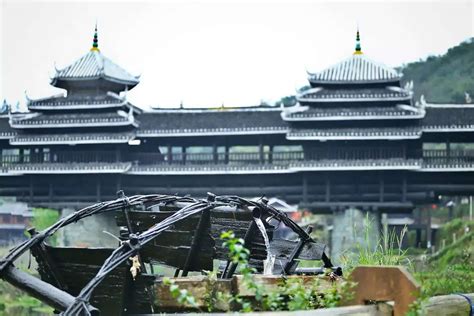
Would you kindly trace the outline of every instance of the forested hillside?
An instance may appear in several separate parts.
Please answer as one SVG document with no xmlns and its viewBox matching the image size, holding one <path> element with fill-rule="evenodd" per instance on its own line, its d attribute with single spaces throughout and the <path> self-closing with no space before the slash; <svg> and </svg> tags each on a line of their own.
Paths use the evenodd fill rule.
<svg viewBox="0 0 474 316">
<path fill-rule="evenodd" d="M 427 102 L 440 103 L 465 103 L 465 92 L 469 93 L 474 100 L 474 37 L 469 40 L 464 42 L 459 45 L 449 49 L 447 53 L 441 56 L 430 56 L 426 60 L 410 63 L 400 68 L 403 74 L 403 86 L 407 81 L 414 80 L 414 86 L 415 100 L 418 100 L 423 93 Z"/>
</svg>

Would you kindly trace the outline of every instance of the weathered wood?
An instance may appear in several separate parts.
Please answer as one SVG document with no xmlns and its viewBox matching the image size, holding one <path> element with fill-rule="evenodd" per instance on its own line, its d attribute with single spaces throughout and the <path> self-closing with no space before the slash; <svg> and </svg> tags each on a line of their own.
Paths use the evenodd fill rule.
<svg viewBox="0 0 474 316">
<path fill-rule="evenodd" d="M 339 307 L 322 309 L 312 310 L 290 311 L 261 312 L 257 312 L 245 313 L 246 316 L 261 316 L 265 315 L 278 316 L 345 316 L 349 315 L 356 316 L 392 316 L 392 310 L 390 306 L 386 307 L 385 308 L 386 304 L 382 303 L 375 305 L 358 305 L 343 307 Z M 172 315 L 177 316 L 200 316 L 203 314 L 191 313 L 182 314 L 178 313 Z M 211 316 L 228 316 L 228 313 L 213 313 L 207 315 Z"/>
<path fill-rule="evenodd" d="M 3 273 L 2 278 L 16 287 L 26 292 L 30 295 L 61 311 L 65 311 L 74 301 L 75 297 L 66 292 L 59 289 L 46 282 L 32 276 L 10 265 Z M 99 315 L 98 309 L 89 305 L 88 308 L 92 315 Z"/>
<path fill-rule="evenodd" d="M 285 274 L 289 274 L 295 270 L 298 264 L 295 260 L 299 255 L 306 242 L 308 242 L 309 241 L 302 238 L 300 238 L 296 245 L 292 250 L 288 257 L 288 261 L 285 265 L 283 269 L 283 270 Z M 311 234 L 313 227 L 309 226 L 306 231 L 308 235 Z"/>
<path fill-rule="evenodd" d="M 85 285 L 95 276 L 105 261 L 110 255 L 114 249 L 110 248 L 82 248 L 60 247 L 53 247 L 46 245 L 45 249 L 48 254 L 55 263 L 58 275 L 63 279 L 67 288 L 67 292 L 76 297 Z M 90 301 L 92 305 L 96 307 L 105 315 L 114 315 L 121 314 L 123 310 L 123 296 L 125 289 L 126 280 L 130 275 L 126 264 L 122 264 L 106 277 L 102 283 L 95 289 Z M 38 270 L 42 279 L 48 282 L 48 275 L 43 272 L 47 271 L 47 267 L 42 267 L 40 262 L 38 262 L 40 268 Z"/>
<path fill-rule="evenodd" d="M 202 310 L 206 310 L 207 306 L 206 299 L 212 291 L 230 294 L 232 291 L 232 280 L 225 280 L 221 279 L 213 281 L 206 277 L 202 276 L 191 276 L 193 277 L 176 278 L 172 278 L 176 285 L 178 285 L 180 289 L 189 291 L 188 292 L 196 299 L 197 307 Z M 176 299 L 172 297 L 168 286 L 165 285 L 158 281 L 155 285 L 155 310 L 159 310 L 161 312 L 172 312 L 190 310 L 194 309 L 189 305 L 185 305 L 178 303 Z M 226 311 L 230 310 L 230 302 L 226 301 L 219 301 L 215 306 L 216 310 Z"/>
<path fill-rule="evenodd" d="M 181 278 L 171 278 L 180 289 L 186 289 L 196 299 L 197 307 L 202 310 L 206 310 L 206 301 L 212 293 L 220 292 L 226 295 L 237 294 L 251 300 L 256 294 L 244 284 L 242 275 L 237 275 L 230 279 L 224 279 L 210 280 L 209 278 L 201 276 L 196 276 Z M 253 275 L 254 281 L 262 285 L 265 293 L 277 291 L 281 285 L 289 280 L 296 279 L 302 280 L 303 285 L 313 286 L 317 281 L 320 290 L 323 291 L 333 286 L 335 281 L 330 280 L 328 276 L 290 276 L 286 277 L 276 276 Z M 169 291 L 169 287 L 158 281 L 155 284 L 155 309 L 164 312 L 175 312 L 192 310 L 191 306 L 178 303 L 176 299 L 172 297 Z M 367 306 L 367 309 L 359 307 L 357 308 L 353 307 L 343 307 L 340 314 L 338 312 L 339 309 L 327 309 L 334 313 L 330 315 L 348 315 L 341 312 L 355 311 L 364 311 L 365 312 L 357 315 L 371 315 L 390 316 L 392 311 L 381 313 L 377 306 Z M 222 311 L 231 311 L 235 306 L 230 305 L 228 301 L 218 301 L 215 305 L 216 309 Z M 287 315 L 301 315 L 302 311 L 295 312 L 275 312 L 277 316 L 281 313 L 291 313 Z M 312 315 L 320 310 L 307 311 Z M 320 311 L 327 311 L 323 309 Z M 364 313 L 369 311 L 371 313 Z"/>
<path fill-rule="evenodd" d="M 134 231 L 138 233 L 143 231 L 149 228 L 155 224 L 162 221 L 175 213 L 176 212 L 160 212 L 138 211 L 130 211 L 128 214 L 133 227 Z M 199 220 L 199 215 L 195 216 L 192 216 L 181 221 L 179 223 L 180 230 L 188 230 L 195 229 L 197 224 Z M 116 215 L 116 222 L 118 226 L 126 226 L 126 221 L 122 212 L 118 212 Z"/>
<path fill-rule="evenodd" d="M 255 283 L 262 285 L 264 293 L 268 293 L 273 291 L 277 291 L 284 283 L 290 280 L 300 280 L 304 286 L 312 286 L 318 281 L 318 288 L 321 292 L 328 289 L 335 284 L 338 284 L 338 281 L 331 280 L 328 276 L 296 276 L 292 275 L 283 277 L 278 275 L 253 275 L 252 277 Z M 233 278 L 233 289 L 234 293 L 237 293 L 242 296 L 249 297 L 253 297 L 255 294 L 254 290 L 248 288 L 243 280 L 243 275 L 235 275 Z"/>
<path fill-rule="evenodd" d="M 442 316 L 454 316 L 469 315 L 471 307 L 466 298 L 456 294 L 449 295 L 437 296 L 429 298 L 428 301 L 423 304 L 423 315 Z M 473 303 L 474 301 L 474 292 L 469 294 L 463 294 L 470 298 Z"/>
<path fill-rule="evenodd" d="M 192 264 L 197 260 L 196 256 L 197 252 L 200 247 L 203 240 L 205 240 L 205 236 L 208 230 L 210 218 L 210 212 L 207 210 L 201 213 L 201 217 L 199 221 L 193 237 L 190 249 L 187 255 L 185 263 L 184 263 L 182 275 L 183 277 L 187 276 L 189 270 Z"/>
<path fill-rule="evenodd" d="M 156 245 L 149 243 L 142 248 L 141 253 L 143 257 L 146 262 L 152 262 L 159 263 L 171 266 L 179 269 L 183 269 L 188 254 L 191 246 L 168 247 Z M 212 264 L 213 254 L 208 252 L 203 252 L 192 263 L 189 267 L 189 271 L 212 270 L 213 266 Z"/>
<path fill-rule="evenodd" d="M 347 303 L 350 305 L 364 304 L 368 301 L 394 301 L 394 316 L 400 316 L 404 315 L 408 312 L 410 304 L 415 301 L 420 289 L 419 285 L 403 266 L 359 266 L 354 269 L 350 276 L 351 280 L 357 283 L 356 287 L 354 290 L 355 294 L 353 300 Z"/>
</svg>

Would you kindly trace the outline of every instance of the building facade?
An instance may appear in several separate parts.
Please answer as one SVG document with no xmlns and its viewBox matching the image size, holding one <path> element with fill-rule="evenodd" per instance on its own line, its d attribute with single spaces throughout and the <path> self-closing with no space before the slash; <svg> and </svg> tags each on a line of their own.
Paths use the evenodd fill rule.
<svg viewBox="0 0 474 316">
<path fill-rule="evenodd" d="M 394 70 L 369 58 L 362 52 L 358 33 L 356 49 L 347 59 L 318 73 L 309 73 L 310 88 L 297 95 L 297 104 L 289 107 L 258 106 L 245 108 L 185 109 L 155 109 L 145 112 L 127 100 L 127 93 L 139 83 L 139 77 L 132 75 L 109 59 L 100 51 L 96 32 L 91 50 L 67 67 L 57 70 L 50 84 L 65 90 L 63 94 L 27 101 L 29 113 L 13 113 L 5 102 L 0 120 L 0 145 L 1 151 L 0 196 L 14 196 L 35 206 L 68 207 L 114 198 L 117 190 L 123 189 L 127 195 L 155 192 L 202 195 L 209 191 L 219 194 L 236 194 L 250 197 L 262 195 L 281 198 L 288 202 L 321 213 L 355 208 L 376 211 L 411 212 L 415 206 L 433 202 L 439 194 L 469 194 L 473 192 L 474 153 L 460 148 L 459 144 L 472 143 L 474 134 L 474 105 L 428 104 L 423 100 L 413 101 L 412 85 L 401 86 L 400 75 Z"/>
</svg>

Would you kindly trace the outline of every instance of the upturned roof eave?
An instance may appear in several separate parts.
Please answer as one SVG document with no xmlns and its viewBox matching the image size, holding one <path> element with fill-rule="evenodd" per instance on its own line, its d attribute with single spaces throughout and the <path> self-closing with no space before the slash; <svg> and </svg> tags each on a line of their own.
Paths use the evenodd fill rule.
<svg viewBox="0 0 474 316">
<path fill-rule="evenodd" d="M 310 77 L 308 79 L 309 82 L 315 84 L 320 84 L 325 85 L 323 84 L 340 85 L 345 85 L 352 84 L 356 85 L 361 84 L 370 84 L 389 83 L 398 82 L 401 80 L 401 76 L 398 76 L 390 79 L 370 80 L 328 80 L 314 79 Z"/>
<path fill-rule="evenodd" d="M 413 114 L 411 115 L 392 115 L 394 116 L 386 115 L 365 115 L 343 116 L 334 115 L 328 116 L 315 116 L 301 117 L 281 116 L 284 121 L 334 121 L 357 120 L 378 120 L 411 119 L 415 120 L 418 119 L 423 119 L 426 114 Z"/>
<path fill-rule="evenodd" d="M 388 97 L 366 98 L 302 98 L 297 96 L 296 98 L 298 102 L 308 102 L 319 103 L 342 102 L 367 102 L 400 101 L 408 101 L 412 99 L 412 97 L 411 96 L 399 97 Z"/>
<path fill-rule="evenodd" d="M 126 80 L 118 78 L 111 77 L 104 75 L 99 75 L 101 76 L 78 77 L 66 77 L 56 76 L 52 78 L 50 84 L 56 87 L 58 87 L 58 83 L 61 81 L 67 82 L 82 81 L 91 81 L 103 79 L 103 80 L 123 85 L 130 86 L 129 90 L 137 85 L 138 85 L 139 81 Z"/>
</svg>

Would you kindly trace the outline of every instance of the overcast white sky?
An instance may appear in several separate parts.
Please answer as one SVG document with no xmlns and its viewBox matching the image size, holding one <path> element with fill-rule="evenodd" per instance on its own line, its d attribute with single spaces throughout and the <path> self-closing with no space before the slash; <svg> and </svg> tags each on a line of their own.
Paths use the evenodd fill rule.
<svg viewBox="0 0 474 316">
<path fill-rule="evenodd" d="M 129 1 L 107 1 L 55 2 L 49 1 L 1 0 L 1 73 L 0 98 L 6 98 L 10 103 L 24 102 L 24 90 L 32 98 L 40 98 L 61 91 L 49 86 L 49 78 L 54 72 L 54 62 L 60 69 L 89 51 L 91 44 L 95 20 L 99 25 L 99 45 L 102 53 L 134 74 L 142 74 L 141 83 L 129 93 L 129 99 L 139 106 L 178 106 L 182 100 L 185 107 L 243 106 L 256 105 L 262 100 L 273 100 L 285 95 L 294 94 L 296 88 L 306 84 L 306 70 L 317 71 L 337 62 L 353 52 L 356 27 L 358 22 L 361 31 L 362 49 L 367 56 L 391 66 L 396 66 L 434 54 L 440 54 L 474 35 L 473 1 L 367 1 L 324 2 L 320 1 L 160 1 L 151 2 Z"/>
</svg>

